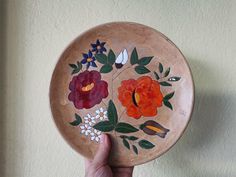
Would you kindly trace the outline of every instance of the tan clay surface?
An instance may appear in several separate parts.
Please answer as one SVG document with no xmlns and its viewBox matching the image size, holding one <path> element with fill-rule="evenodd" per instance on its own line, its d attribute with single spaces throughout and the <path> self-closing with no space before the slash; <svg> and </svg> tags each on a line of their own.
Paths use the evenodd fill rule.
<svg viewBox="0 0 236 177">
<path fill-rule="evenodd" d="M 107 109 L 108 102 L 112 99 L 116 107 L 119 119 L 118 121 L 129 123 L 137 128 L 146 121 L 153 120 L 169 130 L 164 139 L 158 136 L 152 136 L 145 134 L 142 130 L 124 135 L 135 136 L 141 139 L 147 140 L 153 143 L 155 147 L 151 149 L 143 149 L 137 146 L 139 151 L 136 155 L 131 149 L 129 150 L 124 146 L 121 138 L 119 136 L 123 134 L 113 131 L 109 133 L 113 143 L 112 154 L 110 160 L 111 164 L 117 166 L 130 166 L 144 163 L 158 157 L 168 150 L 179 139 L 186 127 L 190 118 L 193 106 L 194 94 L 194 88 L 190 70 L 184 57 L 177 47 L 166 37 L 159 32 L 149 27 L 134 23 L 123 22 L 111 23 L 98 26 L 87 31 L 74 40 L 63 53 L 59 59 L 52 76 L 50 91 L 50 100 L 52 112 L 56 125 L 64 138 L 73 148 L 82 155 L 88 158 L 93 158 L 99 145 L 97 141 L 91 141 L 89 137 L 81 133 L 80 126 L 72 126 L 68 123 L 73 121 L 75 113 L 79 114 L 82 118 L 88 114 L 94 113 L 97 109 L 102 108 Z M 82 60 L 82 53 L 86 53 L 91 47 L 90 44 L 98 40 L 106 42 L 105 46 L 107 50 L 112 49 L 117 57 L 122 50 L 127 49 L 129 61 L 120 69 L 113 68 L 112 72 L 105 74 L 101 73 L 102 80 L 108 82 L 108 96 L 100 103 L 89 109 L 76 109 L 73 102 L 69 101 L 68 96 L 70 92 L 69 87 L 70 82 L 75 75 L 71 75 L 72 68 L 68 65 Z M 143 117 L 136 119 L 128 116 L 126 112 L 126 107 L 123 106 L 118 98 L 118 89 L 121 85 L 121 81 L 131 79 L 137 79 L 142 76 L 148 76 L 155 80 L 155 76 L 152 71 L 158 71 L 159 62 L 163 64 L 164 69 L 171 68 L 169 76 L 178 76 L 182 78 L 177 82 L 171 82 L 172 86 L 159 86 L 164 97 L 167 93 L 175 92 L 174 96 L 170 100 L 174 110 L 172 110 L 162 104 L 162 106 L 157 108 L 158 112 L 156 116 L 148 117 Z M 136 46 L 139 58 L 146 56 L 154 56 L 150 63 L 146 66 L 151 72 L 141 75 L 136 73 L 134 69 L 135 66 L 130 64 L 131 53 Z M 96 61 L 97 67 L 89 67 L 89 71 L 94 70 L 99 71 L 102 65 Z M 136 142 L 130 142 L 130 145 L 138 143 Z"/>
</svg>

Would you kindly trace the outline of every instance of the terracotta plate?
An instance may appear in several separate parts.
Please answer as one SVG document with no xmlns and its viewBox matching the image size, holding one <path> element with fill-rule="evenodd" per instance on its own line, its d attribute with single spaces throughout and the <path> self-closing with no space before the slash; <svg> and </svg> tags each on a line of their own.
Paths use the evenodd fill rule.
<svg viewBox="0 0 236 177">
<path fill-rule="evenodd" d="M 98 26 L 87 31 L 74 40 L 66 49 L 61 56 L 56 66 L 52 76 L 50 91 L 50 100 L 52 112 L 55 122 L 59 130 L 67 142 L 79 153 L 88 158 L 93 158 L 99 145 L 101 133 L 105 132 L 109 134 L 113 142 L 112 154 L 110 158 L 110 163 L 115 166 L 130 166 L 144 163 L 156 158 L 168 150 L 179 139 L 186 127 L 190 118 L 193 106 L 194 96 L 194 88 L 190 70 L 184 57 L 180 51 L 169 39 L 159 32 L 154 29 L 140 24 L 124 22 L 111 23 Z"/>
</svg>

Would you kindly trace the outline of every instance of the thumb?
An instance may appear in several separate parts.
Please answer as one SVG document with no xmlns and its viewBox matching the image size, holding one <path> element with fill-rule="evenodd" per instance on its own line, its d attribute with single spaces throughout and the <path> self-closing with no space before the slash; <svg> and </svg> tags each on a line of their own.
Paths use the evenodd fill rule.
<svg viewBox="0 0 236 177">
<path fill-rule="evenodd" d="M 106 134 L 102 134 L 101 137 L 101 139 L 99 147 L 97 152 L 94 158 L 93 163 L 96 166 L 102 166 L 108 164 L 109 155 L 111 148 L 111 144 L 109 136 Z"/>
</svg>

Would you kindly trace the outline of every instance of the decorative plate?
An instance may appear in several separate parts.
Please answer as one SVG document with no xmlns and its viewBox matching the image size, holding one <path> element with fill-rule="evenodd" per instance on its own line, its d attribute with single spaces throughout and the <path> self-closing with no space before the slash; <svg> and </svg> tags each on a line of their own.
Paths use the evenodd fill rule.
<svg viewBox="0 0 236 177">
<path fill-rule="evenodd" d="M 50 89 L 50 100 L 52 112 L 55 122 L 59 130 L 67 142 L 79 153 L 88 158 L 93 158 L 99 145 L 101 134 L 104 132 L 110 135 L 113 144 L 110 159 L 111 165 L 118 166 L 129 166 L 141 164 L 156 158 L 168 150 L 180 138 L 188 123 L 192 112 L 194 97 L 194 88 L 190 70 L 184 57 L 180 51 L 169 39 L 159 32 L 154 29 L 140 24 L 125 22 L 116 22 L 98 26 L 87 31 L 74 40 L 62 54 L 53 72 Z"/>
</svg>

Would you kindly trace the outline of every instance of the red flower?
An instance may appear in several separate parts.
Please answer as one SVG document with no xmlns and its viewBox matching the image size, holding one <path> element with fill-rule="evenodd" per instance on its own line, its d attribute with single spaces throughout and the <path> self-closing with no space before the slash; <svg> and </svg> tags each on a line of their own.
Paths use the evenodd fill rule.
<svg viewBox="0 0 236 177">
<path fill-rule="evenodd" d="M 69 88 L 71 91 L 68 97 L 69 100 L 73 102 L 76 108 L 79 109 L 85 108 L 88 109 L 101 102 L 104 97 L 105 99 L 108 95 L 108 85 L 105 81 L 101 80 L 101 76 L 99 72 L 95 71 L 87 71 L 87 70 L 75 76 L 74 76 L 72 80 L 69 85 Z"/>
<path fill-rule="evenodd" d="M 118 97 L 123 106 L 125 106 L 127 110 L 127 115 L 136 119 L 138 119 L 142 116 L 147 117 L 149 117 L 157 115 L 157 108 L 162 106 L 163 96 L 160 90 L 160 86 L 158 82 L 154 80 L 153 80 L 148 76 L 143 76 L 135 80 L 133 79 L 121 81 L 121 85 L 118 89 Z"/>
</svg>

